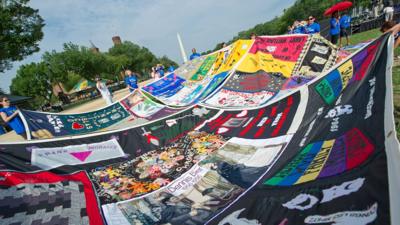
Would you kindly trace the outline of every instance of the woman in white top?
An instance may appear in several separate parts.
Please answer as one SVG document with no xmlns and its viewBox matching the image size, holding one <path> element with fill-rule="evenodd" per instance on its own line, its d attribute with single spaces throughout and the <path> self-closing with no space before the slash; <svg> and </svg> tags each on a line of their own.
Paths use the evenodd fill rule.
<svg viewBox="0 0 400 225">
<path fill-rule="evenodd" d="M 383 10 L 385 17 L 385 22 L 388 21 L 394 20 L 393 19 L 394 8 L 392 6 L 388 5 L 383 9 Z"/>
<path fill-rule="evenodd" d="M 100 92 L 102 96 L 102 97 L 106 102 L 107 105 L 111 105 L 113 102 L 112 96 L 105 83 L 101 81 L 100 77 L 96 77 L 96 87 Z"/>
<path fill-rule="evenodd" d="M 160 75 L 158 71 L 157 72 L 157 67 L 155 66 L 153 67 L 152 68 L 152 75 L 156 81 L 157 80 L 160 78 Z"/>
</svg>

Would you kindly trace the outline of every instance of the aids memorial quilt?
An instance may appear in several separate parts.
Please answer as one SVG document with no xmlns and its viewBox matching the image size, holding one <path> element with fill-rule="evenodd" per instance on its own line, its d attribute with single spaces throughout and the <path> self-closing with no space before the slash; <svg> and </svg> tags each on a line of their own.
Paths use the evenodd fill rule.
<svg viewBox="0 0 400 225">
<path fill-rule="evenodd" d="M 397 196 L 400 189 L 400 180 L 397 174 L 400 169 L 400 150 L 394 126 L 391 78 L 393 58 L 393 38 L 388 34 L 379 38 L 322 74 L 294 90 L 278 97 L 272 102 L 252 107 L 237 109 L 218 109 L 201 105 L 196 105 L 163 118 L 134 127 L 68 139 L 41 140 L 12 144 L 0 144 L 0 209 L 0 219 L 5 224 L 102 224 L 117 225 L 140 224 L 222 224 L 270 224 L 283 225 L 314 224 L 400 224 L 400 200 Z M 256 91 L 281 89 L 288 85 L 281 76 L 257 69 L 257 76 L 252 72 L 241 72 L 238 82 L 243 82 L 244 86 L 236 87 L 232 82 L 228 85 L 233 90 L 249 90 Z M 273 79 L 269 87 L 255 81 Z"/>
<path fill-rule="evenodd" d="M 155 120 L 180 111 L 180 109 L 175 109 L 159 104 L 144 96 L 141 92 L 136 90 L 136 91 L 132 93 L 115 103 L 104 108 L 89 112 L 74 114 L 48 113 L 24 110 L 21 110 L 21 116 L 26 122 L 28 134 L 33 139 L 44 139 L 49 138 L 84 134 L 115 129 L 119 127 L 123 124 L 126 126 L 132 126 L 145 123 L 152 120 Z"/>
</svg>

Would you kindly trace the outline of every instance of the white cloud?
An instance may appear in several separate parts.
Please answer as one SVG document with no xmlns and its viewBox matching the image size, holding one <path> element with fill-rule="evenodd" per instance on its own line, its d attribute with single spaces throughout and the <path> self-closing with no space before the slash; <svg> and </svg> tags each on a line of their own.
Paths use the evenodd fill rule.
<svg viewBox="0 0 400 225">
<path fill-rule="evenodd" d="M 122 40 L 129 40 L 148 48 L 158 56 L 166 55 L 177 62 L 181 62 L 176 36 L 176 32 L 180 33 L 187 52 L 194 46 L 199 51 L 204 51 L 214 48 L 218 42 L 229 40 L 239 32 L 250 28 L 259 23 L 265 22 L 282 13 L 283 9 L 293 4 L 294 0 L 248 0 L 244 1 L 236 0 L 221 0 L 217 1 L 207 0 L 98 0 L 31 0 L 30 5 L 38 9 L 41 16 L 45 19 L 44 38 L 40 43 L 41 51 L 29 57 L 25 60 L 14 64 L 14 68 L 0 75 L 2 80 L 0 87 L 7 91 L 19 65 L 34 61 L 39 61 L 42 53 L 53 49 L 61 51 L 63 43 L 72 42 L 81 45 L 90 46 L 89 40 L 92 40 L 101 51 L 107 51 L 112 45 L 111 37 L 115 35 L 121 36 Z"/>
</svg>

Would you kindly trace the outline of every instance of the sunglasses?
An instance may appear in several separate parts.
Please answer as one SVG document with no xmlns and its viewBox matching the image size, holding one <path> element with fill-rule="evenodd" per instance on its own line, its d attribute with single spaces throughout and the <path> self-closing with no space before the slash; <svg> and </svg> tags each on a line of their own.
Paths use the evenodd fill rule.
<svg viewBox="0 0 400 225">
<path fill-rule="evenodd" d="M 313 20 L 315 18 L 309 18 L 309 20 Z"/>
<path fill-rule="evenodd" d="M 7 99 L 3 99 L 3 102 L 9 102 L 9 100 Z"/>
</svg>

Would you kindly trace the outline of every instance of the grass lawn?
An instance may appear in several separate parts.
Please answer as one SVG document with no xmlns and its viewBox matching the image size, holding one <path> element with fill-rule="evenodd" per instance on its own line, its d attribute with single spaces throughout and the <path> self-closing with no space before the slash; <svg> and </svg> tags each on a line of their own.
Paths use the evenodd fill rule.
<svg viewBox="0 0 400 225">
<path fill-rule="evenodd" d="M 397 136 L 400 140 L 400 66 L 394 66 L 393 69 L 393 90 L 394 109 L 395 120 L 396 126 Z M 355 44 L 379 37 L 382 33 L 378 29 L 374 29 L 372 30 L 355 34 L 350 37 L 350 44 Z M 399 56 L 400 54 L 400 47 L 396 49 L 395 50 L 395 56 Z"/>
<path fill-rule="evenodd" d="M 357 33 L 353 35 L 351 35 L 349 40 L 350 44 L 355 44 L 366 41 L 377 38 L 378 37 L 382 34 L 379 30 L 380 29 L 375 29 L 360 33 Z M 343 40 L 344 42 L 344 39 Z"/>
<path fill-rule="evenodd" d="M 395 110 L 394 111 L 396 128 L 397 134 L 397 136 L 400 140 L 400 66 L 397 66 L 393 68 L 393 94 L 394 106 Z"/>
</svg>

